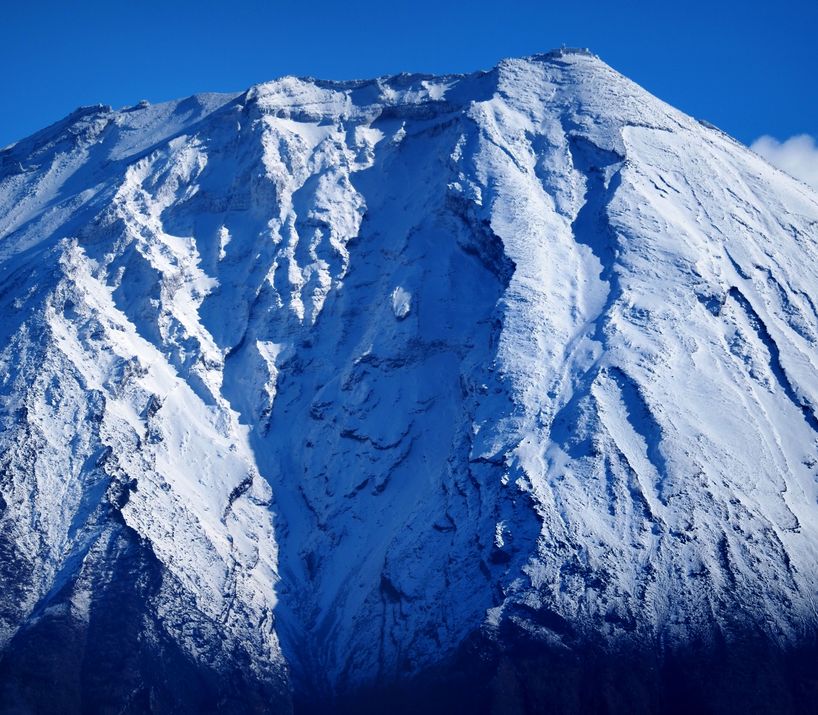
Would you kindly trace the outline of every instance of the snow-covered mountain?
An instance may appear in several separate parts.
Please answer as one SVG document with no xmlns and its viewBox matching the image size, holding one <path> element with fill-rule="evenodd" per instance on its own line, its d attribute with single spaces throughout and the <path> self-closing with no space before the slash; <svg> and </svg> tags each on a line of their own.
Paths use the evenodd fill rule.
<svg viewBox="0 0 818 715">
<path fill-rule="evenodd" d="M 342 83 L 284 77 L 236 95 L 200 95 L 156 106 L 90 107 L 0 152 L 0 702 L 3 712 L 229 712 L 350 711 L 641 712 L 704 702 L 712 711 L 798 710 L 818 696 L 818 668 L 813 657 L 818 613 L 818 196 L 716 129 L 668 107 L 585 51 L 556 51 L 462 77 L 409 75 Z"/>
</svg>

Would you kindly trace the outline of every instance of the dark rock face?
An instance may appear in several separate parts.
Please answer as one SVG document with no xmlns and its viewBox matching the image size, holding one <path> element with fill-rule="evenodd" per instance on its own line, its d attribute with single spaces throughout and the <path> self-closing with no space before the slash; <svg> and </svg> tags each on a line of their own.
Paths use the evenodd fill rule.
<svg viewBox="0 0 818 715">
<path fill-rule="evenodd" d="M 252 676 L 247 653 L 227 653 L 208 630 L 213 628 L 192 607 L 188 614 L 188 629 L 200 640 L 212 663 L 209 668 L 182 651 L 168 633 L 153 608 L 161 594 L 163 569 L 148 545 L 124 524 L 107 530 L 95 547 L 100 561 L 93 566 L 94 573 L 104 570 L 106 580 L 94 583 L 93 593 L 88 593 L 87 617 L 80 619 L 72 615 L 72 602 L 83 585 L 72 579 L 48 599 L 47 607 L 15 635 L 4 651 L 0 665 L 0 712 L 16 713 L 287 713 L 293 711 L 284 680 L 261 681 Z M 80 573 L 79 580 L 87 578 L 87 573 Z"/>
<path fill-rule="evenodd" d="M 662 653 L 652 648 L 638 652 L 612 653 L 589 647 L 556 653 L 541 643 L 499 647 L 496 641 L 477 638 L 464 645 L 454 660 L 416 677 L 386 685 L 367 688 L 332 699 L 316 701 L 304 696 L 296 700 L 295 713 L 310 715 L 327 712 L 364 715 L 425 713 L 436 714 L 520 715 L 541 713 L 618 715 L 660 713 L 683 715 L 690 713 L 735 714 L 772 712 L 805 715 L 816 712 L 818 681 L 815 665 L 818 649 L 814 643 L 785 651 L 765 639 L 751 638 L 716 645 L 708 643 L 679 652 Z"/>
</svg>

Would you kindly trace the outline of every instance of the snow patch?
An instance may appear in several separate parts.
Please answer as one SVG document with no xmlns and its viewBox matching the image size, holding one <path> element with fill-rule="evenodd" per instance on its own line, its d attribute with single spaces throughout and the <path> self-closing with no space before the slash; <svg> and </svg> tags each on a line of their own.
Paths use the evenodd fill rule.
<svg viewBox="0 0 818 715">
<path fill-rule="evenodd" d="M 396 286 L 391 294 L 391 305 L 393 313 L 397 319 L 402 320 L 407 317 L 411 309 L 412 297 L 411 292 L 400 286 Z"/>
</svg>

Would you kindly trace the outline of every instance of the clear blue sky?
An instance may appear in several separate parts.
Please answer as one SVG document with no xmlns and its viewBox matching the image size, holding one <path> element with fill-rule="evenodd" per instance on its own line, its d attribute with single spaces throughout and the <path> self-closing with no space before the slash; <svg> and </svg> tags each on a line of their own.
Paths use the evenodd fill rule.
<svg viewBox="0 0 818 715">
<path fill-rule="evenodd" d="M 102 102 L 119 108 L 144 98 L 155 102 L 203 91 L 239 90 L 286 73 L 337 79 L 373 76 L 401 71 L 456 72 L 488 68 L 504 57 L 527 55 L 562 45 L 589 47 L 614 67 L 665 100 L 698 117 L 708 119 L 746 143 L 765 133 L 782 138 L 801 133 L 818 135 L 818 0 L 648 1 L 607 0 L 516 1 L 392 0 L 307 0 L 268 2 L 257 0 L 0 0 L 0 147 L 57 120 L 79 105 Z"/>
</svg>

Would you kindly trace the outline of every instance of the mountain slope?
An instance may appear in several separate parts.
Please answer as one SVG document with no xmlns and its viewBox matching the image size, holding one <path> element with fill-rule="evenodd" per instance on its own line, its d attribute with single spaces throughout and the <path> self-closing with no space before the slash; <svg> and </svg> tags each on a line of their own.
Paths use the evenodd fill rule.
<svg viewBox="0 0 818 715">
<path fill-rule="evenodd" d="M 284 711 L 358 696 L 373 687 L 422 679 L 438 701 L 454 677 L 487 678 L 497 711 L 533 710 L 545 703 L 582 711 L 582 688 L 547 682 L 553 660 L 585 653 L 677 656 L 698 648 L 751 646 L 750 663 L 814 644 L 818 577 L 818 310 L 818 197 L 723 134 L 668 107 L 586 52 L 553 52 L 467 76 L 402 76 L 347 84 L 285 77 L 236 95 L 202 95 L 158 106 L 88 108 L 0 153 L 0 297 L 2 301 L 0 526 L 2 701 L 18 711 L 66 702 L 66 709 Z M 665 682 L 645 668 L 646 700 L 599 686 L 608 708 L 654 709 Z M 795 709 L 777 661 L 765 695 Z M 722 697 L 742 689 L 725 670 Z M 58 684 L 48 695 L 37 692 L 43 676 Z"/>
</svg>

